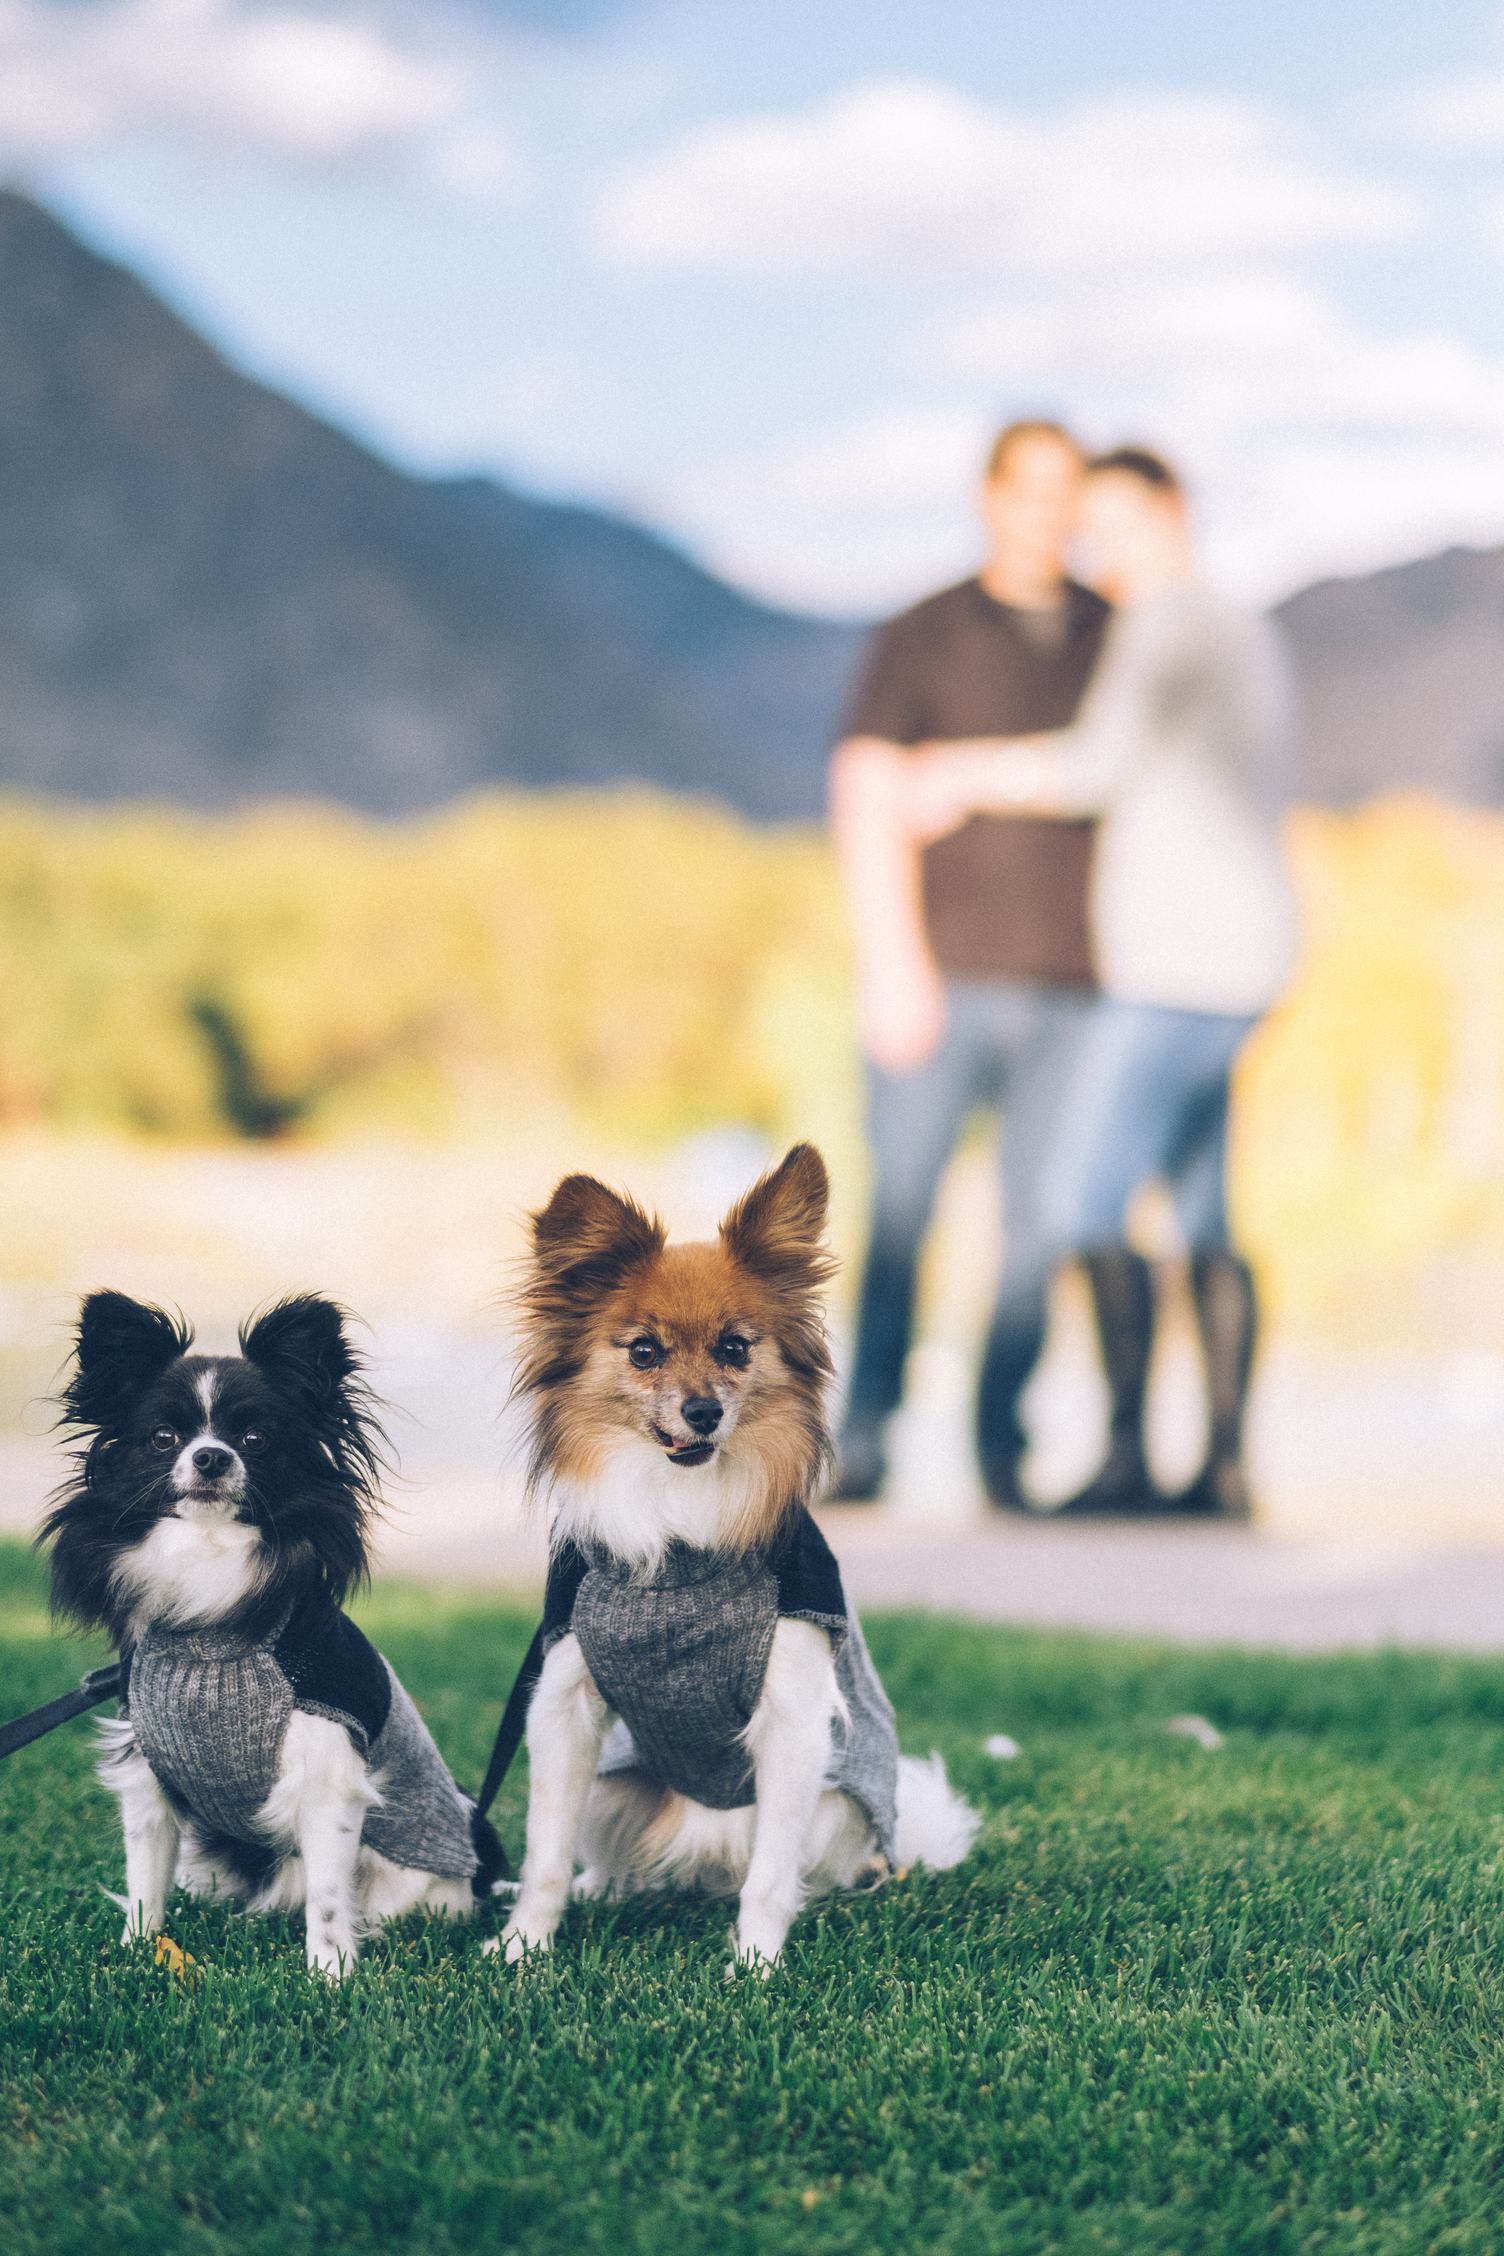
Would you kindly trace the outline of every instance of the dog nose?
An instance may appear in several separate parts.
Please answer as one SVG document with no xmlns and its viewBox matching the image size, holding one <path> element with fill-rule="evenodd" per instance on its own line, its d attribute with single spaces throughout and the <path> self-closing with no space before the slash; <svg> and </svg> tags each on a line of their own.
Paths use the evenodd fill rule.
<svg viewBox="0 0 1504 2256">
<path fill-rule="evenodd" d="M 721 1402 L 713 1396 L 693 1396 L 684 1399 L 681 1405 L 682 1415 L 687 1425 L 695 1432 L 707 1437 L 720 1423 L 723 1413 Z"/>
<path fill-rule="evenodd" d="M 195 1471 L 206 1480 L 217 1480 L 228 1471 L 232 1462 L 232 1454 L 228 1449 L 218 1445 L 202 1445 L 194 1449 L 192 1460 Z"/>
</svg>

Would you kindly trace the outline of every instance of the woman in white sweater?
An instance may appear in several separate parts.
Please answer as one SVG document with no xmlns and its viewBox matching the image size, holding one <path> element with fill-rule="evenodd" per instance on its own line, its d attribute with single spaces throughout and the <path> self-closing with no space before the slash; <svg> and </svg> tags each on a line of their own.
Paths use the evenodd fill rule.
<svg viewBox="0 0 1504 2256">
<path fill-rule="evenodd" d="M 1092 1283 L 1112 1403 L 1108 1457 L 1100 1473 L 1067 1511 L 1166 1509 L 1247 1515 L 1241 1435 L 1257 1320 L 1251 1273 L 1230 1242 L 1224 1184 L 1230 1072 L 1247 1034 L 1288 985 L 1299 941 L 1296 908 L 1279 834 L 1293 738 L 1286 666 L 1271 623 L 1218 597 L 1200 583 L 1181 481 L 1158 456 L 1125 447 L 1092 463 L 1085 526 L 1116 615 L 1100 669 L 1074 727 L 1049 736 L 945 745 L 910 762 L 909 809 L 916 833 L 933 839 L 979 812 L 1100 816 L 1090 905 L 1101 996 L 1085 1026 L 1056 1141 L 1038 1190 L 1045 1241 L 1083 1260 Z M 1155 1176 L 1169 1184 L 1189 1256 L 1209 1384 L 1209 1443 L 1204 1470 L 1178 1499 L 1160 1497 L 1149 1474 L 1141 1434 L 1155 1310 L 1148 1266 L 1123 1243 L 1127 1208 L 1138 1187 Z"/>
</svg>

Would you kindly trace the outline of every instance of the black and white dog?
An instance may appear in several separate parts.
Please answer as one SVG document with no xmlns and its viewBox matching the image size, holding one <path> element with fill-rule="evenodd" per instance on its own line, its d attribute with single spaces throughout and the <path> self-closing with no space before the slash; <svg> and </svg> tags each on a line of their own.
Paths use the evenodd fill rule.
<svg viewBox="0 0 1504 2256">
<path fill-rule="evenodd" d="M 226 1892 L 257 1911 L 305 1906 L 308 1964 L 336 1978 L 353 1965 L 361 1935 L 412 1909 L 466 1915 L 501 1866 L 496 1838 L 456 1785 L 396 1675 L 340 1609 L 365 1572 L 380 1460 L 381 1430 L 340 1310 L 312 1295 L 285 1300 L 241 1329 L 239 1357 L 196 1356 L 183 1323 L 114 1291 L 85 1301 L 62 1410 L 81 1447 L 44 1527 L 57 1612 L 112 1635 L 126 1669 L 119 1721 L 109 1725 L 102 1776 L 121 1802 L 125 1838 L 127 1939 L 159 1930 L 174 1878 L 194 1893 Z"/>
</svg>

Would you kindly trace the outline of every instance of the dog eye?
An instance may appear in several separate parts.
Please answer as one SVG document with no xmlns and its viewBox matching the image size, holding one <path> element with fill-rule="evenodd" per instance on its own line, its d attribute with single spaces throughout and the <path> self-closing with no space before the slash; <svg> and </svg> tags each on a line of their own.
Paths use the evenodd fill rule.
<svg viewBox="0 0 1504 2256">
<path fill-rule="evenodd" d="M 646 1371 L 656 1366 L 662 1358 L 662 1351 L 657 1341 L 644 1335 L 632 1341 L 628 1348 L 629 1360 L 634 1368 Z"/>
<path fill-rule="evenodd" d="M 176 1430 L 170 1426 L 164 1424 L 159 1426 L 152 1431 L 150 1438 L 151 1446 L 156 1450 L 165 1452 L 176 1447 L 179 1441 L 179 1436 Z"/>
<path fill-rule="evenodd" d="M 259 1429 L 249 1428 L 242 1433 L 240 1446 L 243 1451 L 254 1451 L 264 1446 L 266 1437 Z"/>
<path fill-rule="evenodd" d="M 746 1366 L 750 1351 L 750 1342 L 739 1334 L 725 1334 L 719 1341 L 715 1352 L 718 1360 L 724 1365 L 734 1369 L 740 1369 Z"/>
</svg>

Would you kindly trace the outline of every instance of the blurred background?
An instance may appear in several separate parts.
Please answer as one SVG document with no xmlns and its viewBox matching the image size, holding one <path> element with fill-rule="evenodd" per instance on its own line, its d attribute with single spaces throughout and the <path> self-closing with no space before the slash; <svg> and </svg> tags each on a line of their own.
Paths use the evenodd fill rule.
<svg viewBox="0 0 1504 2256">
<path fill-rule="evenodd" d="M 515 1530 L 503 1289 L 524 1214 L 568 1167 L 621 1180 L 698 1229 L 796 1135 L 824 1145 L 836 1178 L 842 1352 L 866 1193 L 845 922 L 822 818 L 825 762 L 867 624 L 975 564 L 971 495 L 987 437 L 1009 415 L 1059 413 L 1093 445 L 1145 440 L 1185 465 L 1216 579 L 1278 611 L 1300 675 L 1305 756 L 1290 835 L 1311 934 L 1300 985 L 1255 1040 L 1239 1082 L 1234 1203 L 1271 1309 L 1254 1438 L 1264 1529 L 1291 1543 L 1493 1546 L 1504 1529 L 1504 20 L 1498 5 L 1331 7 L 1060 0 L 1044 13 L 947 0 L 905 11 L 678 0 L 0 0 L 0 898 L 0 1519 L 29 1528 L 54 1473 L 46 1404 L 79 1292 L 106 1282 L 187 1309 L 212 1345 L 258 1300 L 296 1286 L 333 1290 L 367 1318 L 404 1465 L 389 1556 L 456 1575 L 532 1571 L 537 1540 Z M 967 1392 L 996 1255 L 990 1166 L 973 1143 L 946 1183 L 889 1520 L 922 1537 L 981 1515 L 966 1452 Z M 1097 1454 L 1101 1391 L 1070 1279 L 1036 1401 L 1040 1487 L 1064 1494 Z M 1185 1332 L 1167 1342 L 1155 1439 L 1171 1476 L 1197 1455 L 1197 1372 Z"/>
</svg>

